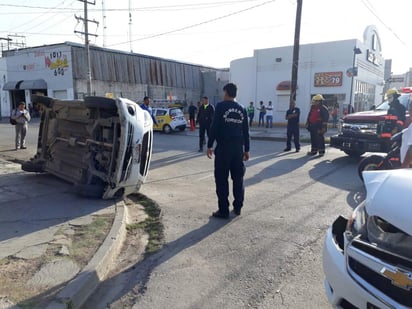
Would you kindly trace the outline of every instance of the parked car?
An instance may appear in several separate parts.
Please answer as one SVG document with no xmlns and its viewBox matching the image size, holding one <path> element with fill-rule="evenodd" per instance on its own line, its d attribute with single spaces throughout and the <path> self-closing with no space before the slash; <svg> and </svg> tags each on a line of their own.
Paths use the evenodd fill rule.
<svg viewBox="0 0 412 309">
<path fill-rule="evenodd" d="M 399 169 L 388 171 L 374 171 L 364 172 L 364 178 L 367 191 L 366 200 L 359 205 L 354 211 L 351 218 L 347 219 L 340 217 L 336 219 L 332 226 L 327 232 L 323 253 L 323 265 L 325 276 L 325 286 L 327 297 L 334 308 L 356 308 L 385 309 L 394 308 L 399 309 L 412 307 L 412 210 L 410 197 L 412 178 L 412 169 Z"/>
<path fill-rule="evenodd" d="M 102 97 L 87 97 L 83 100 L 60 100 L 42 96 L 33 95 L 31 101 L 41 106 L 41 120 L 39 130 L 37 152 L 33 158 L 22 164 L 22 170 L 30 172 L 48 172 L 74 184 L 78 193 L 90 197 L 115 198 L 138 192 L 148 173 L 151 157 L 153 136 L 151 115 L 146 111 L 142 110 L 135 102 L 123 98 L 113 99 Z"/>
<path fill-rule="evenodd" d="M 373 110 L 354 113 L 345 116 L 338 126 L 338 134 L 331 137 L 330 146 L 337 148 L 343 151 L 349 156 L 358 157 L 367 152 L 379 152 L 386 153 L 390 151 L 391 145 L 390 139 L 392 130 L 396 124 L 396 120 L 386 114 L 389 108 L 389 102 L 385 101 Z M 412 101 L 412 94 L 409 92 L 403 92 L 399 98 L 400 103 L 404 105 L 407 110 Z M 406 128 L 412 121 L 411 116 L 407 111 L 407 120 L 404 126 Z"/>
<path fill-rule="evenodd" d="M 153 130 L 157 131 L 161 131 L 167 134 L 172 133 L 170 132 L 177 130 L 182 131 L 186 130 L 187 122 L 181 109 L 176 107 L 172 108 L 153 108 L 153 115 L 155 116 L 157 124 L 153 124 Z"/>
</svg>

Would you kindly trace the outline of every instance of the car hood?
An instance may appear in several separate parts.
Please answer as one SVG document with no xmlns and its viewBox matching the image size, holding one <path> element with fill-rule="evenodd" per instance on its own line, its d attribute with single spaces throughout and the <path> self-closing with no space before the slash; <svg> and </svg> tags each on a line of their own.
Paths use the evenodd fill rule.
<svg viewBox="0 0 412 309">
<path fill-rule="evenodd" d="M 366 205 L 366 209 L 369 216 L 377 216 L 381 218 L 400 229 L 406 233 L 412 236 L 412 226 L 411 222 L 412 214 L 411 188 L 412 180 L 412 169 L 398 169 L 400 170 L 382 171 L 367 171 L 363 173 L 365 184 L 367 190 Z"/>
</svg>

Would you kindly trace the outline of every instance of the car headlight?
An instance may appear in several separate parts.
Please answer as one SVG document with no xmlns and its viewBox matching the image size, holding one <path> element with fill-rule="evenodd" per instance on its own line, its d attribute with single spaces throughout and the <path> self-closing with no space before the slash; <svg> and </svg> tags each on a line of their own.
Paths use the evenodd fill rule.
<svg viewBox="0 0 412 309">
<path fill-rule="evenodd" d="M 359 235 L 361 235 L 362 238 L 366 236 L 366 225 L 368 217 L 368 215 L 366 211 L 365 202 L 363 202 L 354 210 L 351 217 L 348 221 L 346 232 L 346 235 L 351 239 Z"/>
</svg>

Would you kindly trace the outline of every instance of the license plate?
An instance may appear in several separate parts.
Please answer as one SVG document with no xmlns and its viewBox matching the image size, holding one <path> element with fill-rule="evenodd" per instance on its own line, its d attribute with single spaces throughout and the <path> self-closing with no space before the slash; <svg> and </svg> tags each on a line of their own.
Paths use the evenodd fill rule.
<svg viewBox="0 0 412 309">
<path fill-rule="evenodd" d="M 367 305 L 366 309 L 380 309 L 380 308 L 368 302 Z"/>
<path fill-rule="evenodd" d="M 351 148 L 351 143 L 343 143 L 343 147 L 346 148 Z"/>
</svg>

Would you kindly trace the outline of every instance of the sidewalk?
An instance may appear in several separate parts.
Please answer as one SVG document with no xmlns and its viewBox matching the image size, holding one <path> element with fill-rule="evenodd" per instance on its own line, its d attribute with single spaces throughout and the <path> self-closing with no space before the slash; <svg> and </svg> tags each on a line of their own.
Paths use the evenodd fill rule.
<svg viewBox="0 0 412 309">
<path fill-rule="evenodd" d="M 126 208 L 123 201 L 119 201 L 81 198 L 74 193 L 72 184 L 63 181 L 49 174 L 30 174 L 22 171 L 19 162 L 27 160 L 35 154 L 37 142 L 38 121 L 30 122 L 28 135 L 26 139 L 28 149 L 15 151 L 14 146 L 14 127 L 4 120 L 0 122 L 0 301 L 0 308 L 78 308 L 104 279 L 111 268 L 112 262 L 119 252 L 126 234 Z"/>
</svg>

